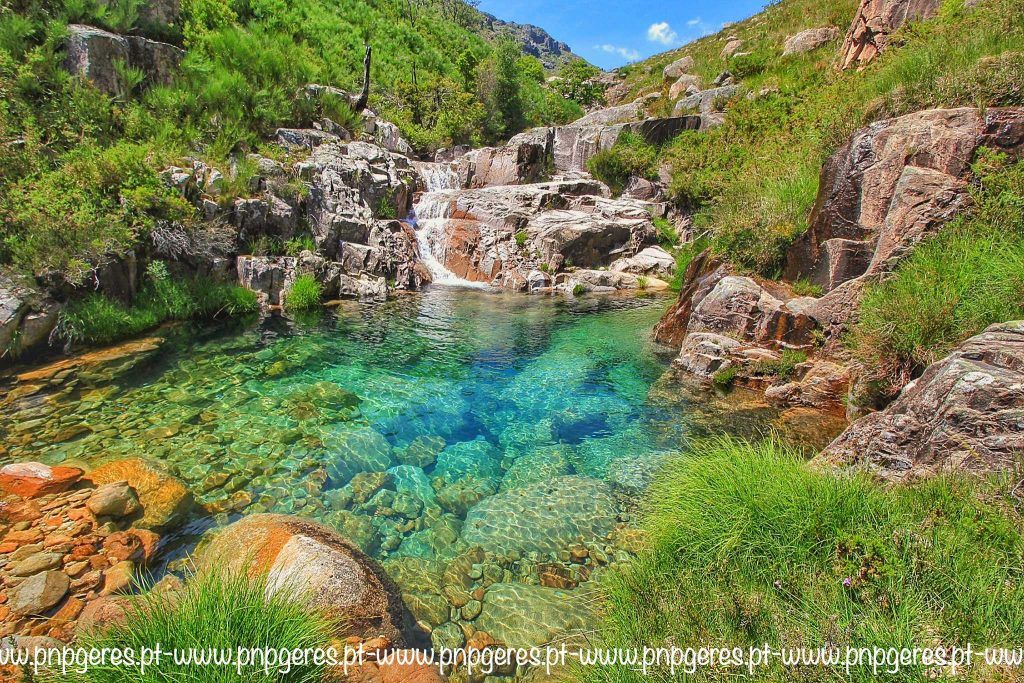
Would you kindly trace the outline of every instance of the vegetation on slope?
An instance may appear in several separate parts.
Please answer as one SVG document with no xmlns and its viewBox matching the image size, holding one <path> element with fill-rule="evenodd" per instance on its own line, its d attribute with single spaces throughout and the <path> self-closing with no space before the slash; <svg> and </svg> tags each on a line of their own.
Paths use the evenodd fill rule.
<svg viewBox="0 0 1024 683">
<path fill-rule="evenodd" d="M 678 646 L 801 647 L 910 647 L 1014 645 L 1024 625 L 1024 578 L 1020 560 L 1024 547 L 1020 514 L 1008 485 L 967 480 L 935 480 L 917 485 L 885 489 L 866 480 L 811 470 L 798 453 L 773 441 L 750 443 L 722 438 L 698 444 L 690 455 L 671 463 L 651 491 L 643 525 L 649 537 L 649 550 L 610 582 L 610 613 L 602 641 L 610 647 Z M 648 679 L 625 667 L 580 672 L 590 681 L 691 680 L 729 680 L 746 677 L 746 670 L 706 668 L 696 675 L 671 677 L 663 667 L 649 673 Z M 754 671 L 753 680 L 848 680 L 836 669 L 809 667 L 786 671 L 777 664 Z M 884 679 L 918 681 L 932 676 L 920 667 L 908 667 Z M 966 674 L 969 680 L 993 680 L 993 672 L 980 665 Z M 878 680 L 869 669 L 853 668 L 850 680 Z"/>
<path fill-rule="evenodd" d="M 985 150 L 973 166 L 972 207 L 933 238 L 916 248 L 892 277 L 868 289 L 861 304 L 859 319 L 849 340 L 863 371 L 883 396 L 891 397 L 911 378 L 918 375 L 928 365 L 947 355 L 955 346 L 994 323 L 1024 318 L 1024 162 L 1011 163 L 1004 155 Z"/>
<path fill-rule="evenodd" d="M 513 42 L 489 44 L 473 32 L 473 10 L 461 2 L 343 1 L 298 0 L 284 4 L 267 0 L 183 0 L 181 26 L 165 27 L 155 36 L 180 43 L 188 51 L 172 85 L 146 87 L 141 74 L 127 68 L 124 91 L 110 96 L 69 75 L 61 66 L 68 23 L 91 23 L 120 31 L 139 30 L 139 0 L 10 0 L 0 4 L 0 262 L 34 274 L 46 273 L 75 285 L 82 283 L 97 265 L 120 254 L 162 222 L 171 221 L 189 227 L 198 222 L 194 209 L 158 177 L 158 171 L 187 157 L 199 158 L 227 172 L 248 150 L 281 155 L 263 142 L 276 127 L 309 126 L 324 115 L 352 129 L 358 122 L 344 98 L 308 96 L 303 87 L 312 82 L 355 90 L 361 77 L 364 41 L 374 45 L 371 106 L 395 121 L 414 144 L 425 150 L 455 143 L 482 143 L 508 136 L 532 124 L 564 122 L 581 114 L 580 105 L 546 89 L 541 62 L 521 54 Z M 582 68 L 575 66 L 566 73 L 577 81 Z"/>
<path fill-rule="evenodd" d="M 671 191 L 678 201 L 697 211 L 696 226 L 711 232 L 715 249 L 742 267 L 770 276 L 778 274 L 786 246 L 807 227 L 807 220 L 817 192 L 820 169 L 827 156 L 860 127 L 872 121 L 931 107 L 1024 104 L 1021 76 L 1024 71 L 1024 5 L 1014 0 L 986 0 L 967 10 L 962 0 L 947 0 L 938 18 L 905 27 L 892 47 L 862 71 L 838 71 L 833 67 L 838 43 L 804 55 L 781 56 L 785 39 L 805 28 L 834 25 L 846 30 L 857 4 L 854 0 L 788 0 L 771 5 L 762 13 L 723 32 L 626 69 L 630 96 L 662 88 L 662 68 L 686 53 L 694 57 L 697 72 L 707 85 L 724 69 L 741 76 L 743 86 L 752 97 L 740 96 L 730 103 L 724 126 L 708 131 L 682 133 L 661 155 L 672 171 Z M 719 54 L 726 33 L 743 38 L 746 57 L 726 59 Z M 658 107 L 666 113 L 671 104 L 665 96 Z"/>
</svg>

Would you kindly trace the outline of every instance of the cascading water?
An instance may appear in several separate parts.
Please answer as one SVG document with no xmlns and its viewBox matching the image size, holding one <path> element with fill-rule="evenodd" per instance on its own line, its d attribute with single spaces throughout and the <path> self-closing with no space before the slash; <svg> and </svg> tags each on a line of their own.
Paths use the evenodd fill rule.
<svg viewBox="0 0 1024 683">
<path fill-rule="evenodd" d="M 423 179 L 427 189 L 413 206 L 407 220 L 415 230 L 421 259 L 431 273 L 434 284 L 459 287 L 488 288 L 485 283 L 475 282 L 461 278 L 451 272 L 435 254 L 431 239 L 442 236 L 456 190 L 461 189 L 458 176 L 448 164 L 423 163 L 417 165 L 417 169 Z"/>
</svg>

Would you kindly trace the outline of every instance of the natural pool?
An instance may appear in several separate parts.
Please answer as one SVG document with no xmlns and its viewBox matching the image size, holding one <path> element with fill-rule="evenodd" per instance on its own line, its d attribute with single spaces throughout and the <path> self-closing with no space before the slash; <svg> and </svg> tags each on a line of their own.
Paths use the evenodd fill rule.
<svg viewBox="0 0 1024 683">
<path fill-rule="evenodd" d="M 662 379 L 672 354 L 649 343 L 650 330 L 669 302 L 664 297 L 531 297 L 439 287 L 381 304 L 347 303 L 316 318 L 291 320 L 277 315 L 224 329 L 173 329 L 157 340 L 134 343 L 134 353 L 105 353 L 93 362 L 60 364 L 2 380 L 0 406 L 1 461 L 30 460 L 91 466 L 107 460 L 143 455 L 184 480 L 202 506 L 187 525 L 164 538 L 166 558 L 174 569 L 206 529 L 258 511 L 306 515 L 334 527 L 380 561 L 402 589 L 409 609 L 440 645 L 458 645 L 476 630 L 512 645 L 535 644 L 594 626 L 592 579 L 637 545 L 630 523 L 643 490 L 665 457 L 684 449 L 688 438 L 712 432 L 749 433 L 795 425 L 791 419 L 738 394 L 725 401 Z M 827 434 L 804 414 L 812 438 Z"/>
</svg>

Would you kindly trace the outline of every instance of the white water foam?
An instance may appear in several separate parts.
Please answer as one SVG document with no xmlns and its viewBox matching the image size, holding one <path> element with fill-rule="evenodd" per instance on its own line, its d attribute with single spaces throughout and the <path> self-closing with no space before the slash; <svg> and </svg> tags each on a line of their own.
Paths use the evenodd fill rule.
<svg viewBox="0 0 1024 683">
<path fill-rule="evenodd" d="M 490 288 L 486 283 L 472 281 L 459 277 L 449 270 L 434 253 L 431 241 L 431 237 L 440 237 L 445 229 L 451 204 L 456 193 L 447 187 L 443 190 L 425 192 L 414 206 L 408 219 L 415 231 L 419 248 L 421 261 L 426 265 L 431 274 L 433 283 L 444 286 L 483 289 Z M 440 173 L 433 178 L 433 182 L 442 183 L 448 182 Z M 428 184 L 432 181 L 424 173 L 424 179 Z M 448 168 L 439 163 L 430 166 Z M 425 172 L 422 167 L 419 172 Z"/>
</svg>

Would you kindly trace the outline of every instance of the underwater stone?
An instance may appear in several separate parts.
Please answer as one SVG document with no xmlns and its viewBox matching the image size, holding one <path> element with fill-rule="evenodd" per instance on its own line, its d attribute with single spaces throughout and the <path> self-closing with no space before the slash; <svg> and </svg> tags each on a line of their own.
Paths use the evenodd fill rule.
<svg viewBox="0 0 1024 683">
<path fill-rule="evenodd" d="M 337 430 L 323 437 L 324 444 L 328 451 L 327 473 L 333 485 L 342 486 L 350 481 L 355 474 L 362 472 L 383 472 L 393 465 L 391 447 L 381 434 L 369 428 L 361 428 L 349 431 Z"/>
<path fill-rule="evenodd" d="M 482 546 L 488 550 L 499 554 L 514 549 L 525 553 L 532 552 L 547 553 L 561 550 L 581 537 L 588 538 L 605 536 L 614 526 L 617 509 L 606 484 L 594 479 L 576 476 L 561 476 L 546 482 L 539 482 L 524 489 L 503 492 L 480 502 L 469 511 L 462 532 L 462 539 L 470 544 Z"/>
<path fill-rule="evenodd" d="M 515 459 L 502 481 L 500 490 L 505 491 L 523 488 L 533 483 L 546 481 L 556 477 L 570 473 L 569 458 L 573 448 L 564 444 L 558 444 L 539 448 Z"/>
<path fill-rule="evenodd" d="M 432 642 L 435 649 L 439 649 L 443 648 L 452 649 L 461 648 L 465 643 L 465 637 L 460 627 L 456 624 L 452 622 L 448 622 L 433 630 L 431 637 Z"/>
<path fill-rule="evenodd" d="M 435 435 L 422 435 L 416 437 L 406 448 L 396 450 L 396 457 L 399 462 L 421 468 L 426 468 L 433 464 L 446 445 L 446 441 L 443 437 Z"/>
<path fill-rule="evenodd" d="M 591 629 L 596 618 L 593 605 L 593 597 L 582 590 L 566 591 L 534 585 L 500 583 L 493 585 L 486 593 L 481 612 L 474 625 L 508 647 L 530 647 L 544 644 L 556 639 L 569 638 Z"/>
</svg>

